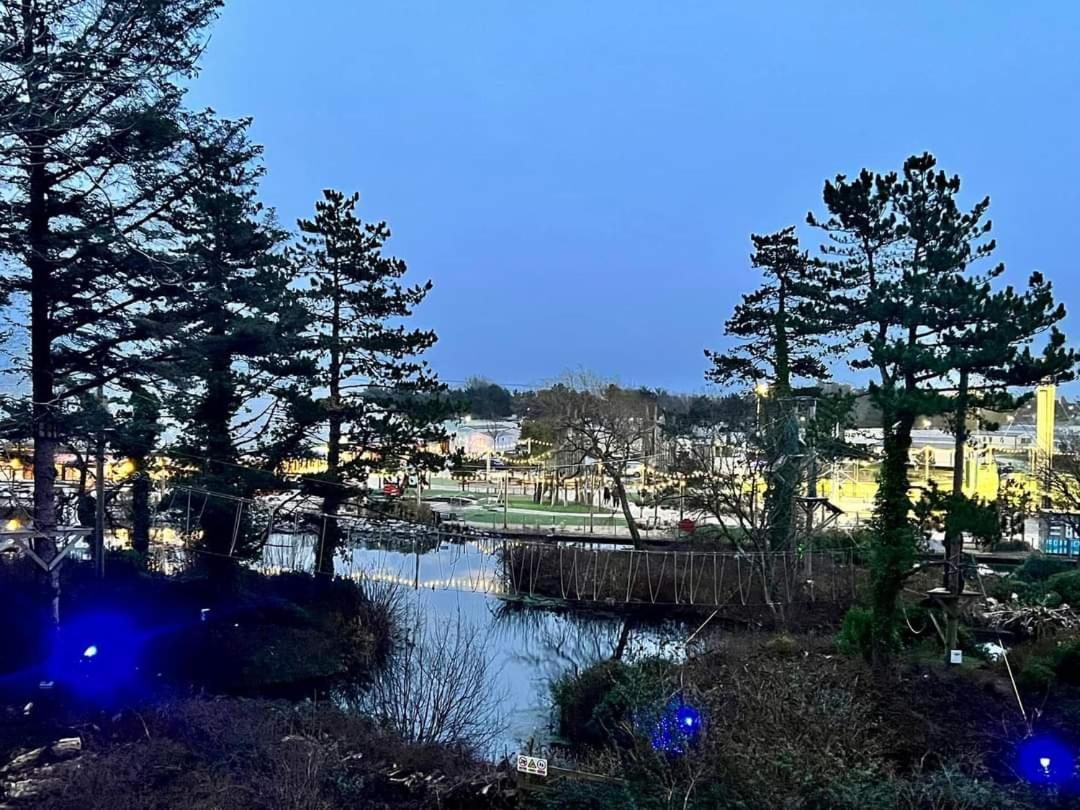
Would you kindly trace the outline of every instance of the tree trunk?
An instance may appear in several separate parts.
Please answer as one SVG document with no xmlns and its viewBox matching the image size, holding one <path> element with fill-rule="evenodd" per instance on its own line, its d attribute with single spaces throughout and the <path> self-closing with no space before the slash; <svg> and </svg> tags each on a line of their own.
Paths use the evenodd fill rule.
<svg viewBox="0 0 1080 810">
<path fill-rule="evenodd" d="M 872 657 L 875 664 L 882 665 L 890 659 L 896 640 L 895 635 L 898 619 L 897 602 L 914 558 L 914 539 L 909 517 L 911 507 L 907 466 L 911 443 L 911 433 L 916 415 L 908 409 L 883 409 L 883 424 L 887 426 L 884 438 L 884 456 L 881 467 L 876 510 L 879 537 L 872 550 Z"/>
<path fill-rule="evenodd" d="M 963 499 L 963 485 L 965 470 L 966 416 L 969 388 L 969 371 L 961 368 L 955 411 L 955 432 L 952 488 L 949 506 L 946 516 L 945 539 L 945 563 L 944 585 L 950 596 L 946 601 L 946 661 L 950 661 L 950 650 L 957 648 L 959 627 L 960 595 L 963 591 L 962 558 L 963 537 L 962 528 L 958 523 L 958 513 Z"/>
<path fill-rule="evenodd" d="M 324 525 L 320 540 L 316 562 L 318 572 L 328 580 L 333 576 L 335 568 L 335 556 L 339 549 L 341 536 L 340 523 L 336 517 L 345 499 L 341 474 L 341 450 L 343 419 L 341 408 L 342 361 L 341 348 L 341 290 L 339 274 L 335 266 L 333 274 L 333 301 L 330 319 L 330 337 L 328 375 L 329 399 L 326 491 L 323 500 Z M 418 475 L 416 484 L 419 491 L 420 483 Z"/>
<path fill-rule="evenodd" d="M 626 619 L 623 623 L 612 657 L 613 660 L 618 661 L 622 659 L 631 634 L 633 623 L 631 619 Z"/>
<path fill-rule="evenodd" d="M 144 557 L 148 554 L 150 542 L 150 524 L 149 496 L 151 483 L 149 475 L 145 469 L 145 459 L 136 459 L 137 468 L 131 486 L 132 547 L 135 552 Z"/>
<path fill-rule="evenodd" d="M 631 512 L 629 501 L 625 487 L 622 478 L 621 473 L 616 473 L 612 468 L 605 464 L 605 468 L 608 474 L 612 479 L 632 541 L 634 548 L 639 549 L 643 547 L 639 530 Z"/>
<path fill-rule="evenodd" d="M 30 254 L 29 263 L 31 274 L 31 376 L 33 401 L 32 412 L 34 451 L 33 469 L 34 481 L 34 522 L 36 530 L 49 533 L 57 526 L 55 480 L 56 476 L 55 462 L 56 448 L 53 408 L 54 386 L 51 310 L 52 279 L 49 240 L 49 220 L 47 206 L 48 181 L 44 143 L 37 135 L 30 149 L 28 242 Z M 55 539 L 48 537 L 36 540 L 36 552 L 48 561 L 56 554 Z"/>
</svg>

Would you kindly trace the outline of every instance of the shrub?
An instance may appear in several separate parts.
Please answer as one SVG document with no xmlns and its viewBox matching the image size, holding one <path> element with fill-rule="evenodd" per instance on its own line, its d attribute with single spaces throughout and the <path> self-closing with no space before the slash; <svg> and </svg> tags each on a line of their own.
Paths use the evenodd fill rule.
<svg viewBox="0 0 1080 810">
<path fill-rule="evenodd" d="M 872 638 L 873 618 L 872 613 L 869 609 L 858 606 L 854 606 L 848 610 L 844 617 L 840 631 L 837 637 L 837 645 L 842 652 L 849 655 L 868 655 L 872 648 Z"/>
<path fill-rule="evenodd" d="M 596 746 L 612 743 L 630 744 L 635 716 L 644 710 L 661 706 L 668 699 L 667 678 L 670 664 L 663 659 L 651 658 L 629 665 L 616 661 L 601 662 L 575 676 L 564 678 L 553 687 L 553 698 L 559 712 L 560 733 L 569 740 L 580 744 Z"/>
<path fill-rule="evenodd" d="M 819 532 L 814 535 L 810 544 L 813 551 L 818 552 L 834 551 L 843 552 L 852 552 L 857 563 L 865 562 L 867 553 L 872 545 L 873 534 L 870 530 L 861 529 L 853 531 L 834 530 Z"/>
<path fill-rule="evenodd" d="M 1017 676 L 1017 684 L 1024 691 L 1040 693 L 1044 693 L 1054 686 L 1057 678 L 1054 668 L 1049 660 L 1039 656 L 1033 656 L 1025 661 Z"/>
<path fill-rule="evenodd" d="M 633 810 L 638 806 L 627 789 L 616 785 L 585 783 L 572 780 L 563 780 L 556 783 L 554 788 L 548 793 L 544 794 L 540 806 L 546 810 Z"/>
<path fill-rule="evenodd" d="M 939 771 L 923 772 L 904 778 L 890 777 L 871 771 L 862 771 L 843 776 L 812 797 L 808 804 L 811 809 L 866 810 L 872 808 L 954 808 L 966 810 L 1019 810 L 1034 806 L 1030 804 L 1023 788 L 1000 785 L 985 779 L 976 779 L 950 767 Z"/>
<path fill-rule="evenodd" d="M 780 633 L 769 640 L 765 645 L 765 649 L 772 654 L 782 656 L 792 656 L 799 652 L 800 646 L 795 638 L 788 633 Z"/>
<path fill-rule="evenodd" d="M 552 686 L 552 697 L 558 712 L 560 734 L 573 742 L 589 745 L 599 745 L 607 741 L 604 734 L 592 724 L 593 715 L 627 665 L 620 661 L 613 660 L 601 662 L 579 673 L 566 675 Z"/>
<path fill-rule="evenodd" d="M 1054 671 L 1061 682 L 1073 686 L 1080 686 L 1080 641 L 1073 641 L 1059 645 L 1053 655 L 1053 663 Z"/>
<path fill-rule="evenodd" d="M 1055 574 L 1071 570 L 1074 566 L 1069 562 L 1036 553 L 1028 557 L 1013 573 L 1014 577 L 1029 582 L 1038 582 L 1049 578 Z"/>
<path fill-rule="evenodd" d="M 1072 605 L 1080 606 L 1080 571 L 1075 569 L 1051 575 L 1047 581 L 1047 589 L 1060 595 L 1063 601 Z"/>
</svg>

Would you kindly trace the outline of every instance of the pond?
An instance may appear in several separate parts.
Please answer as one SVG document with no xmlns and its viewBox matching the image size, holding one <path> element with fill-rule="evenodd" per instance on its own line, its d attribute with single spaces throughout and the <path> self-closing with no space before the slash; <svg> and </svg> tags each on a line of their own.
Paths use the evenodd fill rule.
<svg viewBox="0 0 1080 810">
<path fill-rule="evenodd" d="M 408 614 L 424 623 L 428 631 L 451 623 L 480 639 L 488 657 L 482 698 L 496 703 L 501 722 L 490 752 L 494 757 L 516 751 L 530 740 L 544 745 L 552 733 L 550 685 L 561 676 L 613 656 L 624 628 L 624 618 L 616 613 L 521 603 L 506 596 L 500 568 L 500 540 L 484 536 L 449 538 L 416 530 L 389 529 L 355 533 L 350 539 L 350 548 L 336 563 L 337 574 L 402 587 Z M 660 653 L 675 658 L 683 654 L 683 642 L 693 629 L 675 622 L 635 623 L 625 645 L 624 658 Z M 310 534 L 275 535 L 265 553 L 264 563 L 273 568 L 305 569 L 312 563 L 315 537 Z"/>
</svg>

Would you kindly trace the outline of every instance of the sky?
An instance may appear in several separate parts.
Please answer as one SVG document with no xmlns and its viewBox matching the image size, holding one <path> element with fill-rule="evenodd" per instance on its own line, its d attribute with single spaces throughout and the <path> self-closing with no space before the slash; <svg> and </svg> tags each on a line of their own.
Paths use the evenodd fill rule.
<svg viewBox="0 0 1080 810">
<path fill-rule="evenodd" d="M 408 261 L 410 279 L 434 281 L 434 289 L 413 320 L 440 335 L 428 358 L 443 378 L 453 382 L 477 375 L 508 385 L 535 385 L 582 368 L 629 385 L 704 392 L 705 348 L 724 348 L 723 324 L 739 297 L 758 283 L 749 265 L 750 235 L 804 222 L 807 210 L 821 211 L 821 184 L 838 173 L 899 169 L 907 155 L 931 150 L 946 170 L 961 175 L 967 203 L 989 194 L 999 255 L 1014 282 L 1039 268 L 1052 280 L 1066 306 L 1080 308 L 1075 226 L 1080 204 L 1080 5 L 1068 2 L 745 3 L 621 0 L 497 1 L 227 0 L 188 100 L 228 116 L 253 116 L 253 137 L 265 147 L 264 199 L 288 225 L 308 215 L 324 187 L 361 192 L 361 217 L 388 222 L 394 234 L 387 249 Z M 804 226 L 807 247 L 819 240 Z M 1065 324 L 1080 331 L 1080 314 Z"/>
</svg>

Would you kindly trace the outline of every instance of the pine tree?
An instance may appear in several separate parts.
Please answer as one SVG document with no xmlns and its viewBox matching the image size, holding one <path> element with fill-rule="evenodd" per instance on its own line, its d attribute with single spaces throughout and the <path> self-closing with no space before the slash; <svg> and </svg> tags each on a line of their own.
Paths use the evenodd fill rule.
<svg viewBox="0 0 1080 810">
<path fill-rule="evenodd" d="M 836 334 L 855 336 L 850 345 L 859 349 L 850 364 L 857 370 L 876 372 L 867 392 L 881 415 L 884 445 L 876 507 L 876 535 L 872 563 L 872 653 L 878 661 L 886 659 L 897 642 L 897 600 L 915 559 L 916 541 L 908 473 L 911 433 L 917 417 L 950 414 L 957 400 L 943 382 L 964 365 L 954 347 L 982 316 L 963 305 L 978 284 L 968 274 L 972 265 L 989 257 L 996 245 L 989 237 L 988 198 L 982 199 L 966 212 L 959 205 L 960 179 L 939 170 L 931 154 L 909 157 L 901 174 L 876 175 L 864 170 L 852 181 L 841 175 L 824 186 L 824 201 L 830 216 L 822 221 L 810 214 L 807 221 L 823 229 L 830 241 L 822 248 L 821 268 L 830 275 L 828 299 L 820 302 L 819 310 Z"/>
<path fill-rule="evenodd" d="M 174 161 L 178 135 L 176 120 L 182 93 L 179 81 L 192 74 L 206 25 L 214 18 L 222 0 L 67 0 L 9 0 L 0 6 L 0 173 L 7 191 L 0 226 L 0 248 L 14 269 L 3 278 L 3 292 L 28 310 L 29 364 L 16 357 L 17 370 L 28 371 L 32 386 L 34 453 L 34 517 L 37 528 L 48 533 L 56 524 L 55 456 L 64 403 L 140 365 L 145 341 L 153 336 L 139 316 L 161 299 L 157 282 L 163 269 L 153 254 L 161 218 L 184 191 L 188 179 Z M 38 551 L 51 556 L 53 543 L 43 540 Z"/>
<path fill-rule="evenodd" d="M 957 276 L 948 280 L 941 290 L 944 310 L 951 325 L 944 333 L 945 362 L 950 378 L 941 385 L 940 391 L 953 394 L 950 420 L 955 439 L 952 488 L 946 500 L 945 547 L 945 589 L 956 598 L 965 589 L 961 556 L 963 535 L 977 525 L 991 524 L 992 509 L 964 496 L 965 456 L 969 421 L 980 413 L 1014 411 L 1032 396 L 1031 388 L 1044 380 L 1064 381 L 1072 378 L 1078 355 L 1065 347 L 1065 338 L 1056 325 L 1065 317 L 1065 308 L 1054 301 L 1051 284 L 1039 273 L 1032 274 L 1023 293 L 1010 286 L 995 292 L 991 282 L 1001 276 L 1005 267 L 1000 264 L 979 278 Z M 956 647 L 959 614 L 954 601 L 947 602 L 946 651 Z M 1040 352 L 1033 352 L 1033 343 L 1044 336 L 1046 340 Z"/>
<path fill-rule="evenodd" d="M 162 418 L 163 407 L 158 397 L 149 389 L 137 383 L 128 385 L 129 390 L 126 400 L 114 418 L 115 428 L 111 435 L 112 449 L 117 455 L 130 461 L 132 468 L 128 477 L 131 496 L 131 537 L 133 550 L 144 558 L 149 553 L 151 520 L 150 505 L 150 464 L 164 429 Z"/>
<path fill-rule="evenodd" d="M 754 252 L 751 257 L 751 266 L 762 270 L 765 281 L 758 289 L 744 296 L 725 325 L 725 334 L 736 339 L 736 345 L 726 352 L 706 351 L 706 355 L 714 364 L 707 377 L 721 386 L 743 381 L 751 386 L 766 381 L 780 399 L 791 397 L 793 380 L 800 378 L 816 381 L 828 375 L 822 358 L 823 346 L 807 308 L 819 282 L 806 252 L 801 250 L 794 226 L 774 233 L 751 236 Z"/>
<path fill-rule="evenodd" d="M 821 330 L 813 309 L 813 300 L 821 295 L 819 287 L 822 280 L 805 251 L 801 250 L 794 226 L 771 234 L 750 236 L 755 249 L 751 259 L 752 266 L 761 269 L 765 278 L 763 285 L 743 297 L 725 326 L 725 333 L 739 342 L 728 352 L 705 351 L 713 365 L 706 377 L 722 386 L 740 382 L 763 387 L 756 395 L 763 398 L 766 390 L 770 399 L 767 408 L 759 398 L 759 415 L 764 409 L 765 425 L 757 425 L 757 439 L 767 466 L 765 501 L 770 551 L 791 547 L 795 528 L 795 496 L 804 474 L 799 459 L 799 430 L 792 405 L 793 381 L 800 378 L 814 382 L 827 376 Z"/>
<path fill-rule="evenodd" d="M 302 407 L 307 379 L 314 369 L 304 357 L 308 317 L 297 293 L 290 286 L 294 276 L 282 248 L 288 236 L 257 200 L 257 184 L 263 173 L 259 160 L 262 149 L 247 140 L 247 121 L 220 121 L 207 114 L 192 123 L 192 162 L 197 168 L 195 188 L 175 210 L 171 224 L 182 236 L 182 248 L 176 257 L 176 270 L 184 279 L 181 292 L 164 317 L 175 323 L 179 358 L 163 371 L 171 382 L 171 409 L 183 428 L 177 452 L 197 461 L 188 482 L 207 492 L 199 521 L 202 547 L 215 559 L 249 556 L 257 550 L 260 537 L 252 528 L 251 511 L 243 503 L 261 487 L 273 483 L 281 461 L 300 447 L 303 436 L 293 426 L 293 408 Z"/>
<path fill-rule="evenodd" d="M 341 549 L 342 534 L 337 516 L 346 500 L 363 492 L 370 471 L 402 463 L 421 468 L 432 461 L 423 452 L 424 444 L 443 438 L 440 422 L 458 406 L 442 394 L 443 388 L 420 356 L 437 341 L 433 331 L 406 328 L 400 321 L 409 317 L 431 289 L 431 282 L 405 287 L 400 282 L 407 270 L 404 260 L 383 253 L 391 232 L 385 222 L 364 223 L 355 215 L 358 196 L 327 189 L 315 207 L 315 218 L 298 222 L 303 241 L 293 260 L 310 282 L 305 298 L 310 315 L 319 370 L 314 385 L 326 394 L 319 401 L 318 420 L 327 437 L 327 472 L 312 487 L 323 500 L 323 512 L 328 516 L 316 558 L 319 571 L 332 574 L 335 554 Z"/>
</svg>

